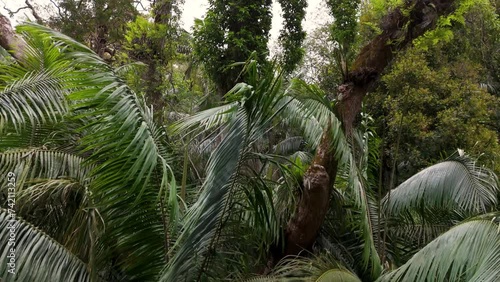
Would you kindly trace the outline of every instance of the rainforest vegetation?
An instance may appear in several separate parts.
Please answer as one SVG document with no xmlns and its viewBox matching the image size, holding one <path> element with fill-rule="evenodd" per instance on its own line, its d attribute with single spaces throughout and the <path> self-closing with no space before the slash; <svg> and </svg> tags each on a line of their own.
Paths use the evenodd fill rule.
<svg viewBox="0 0 500 282">
<path fill-rule="evenodd" d="M 325 0 L 321 7 L 330 20 L 307 33 L 304 24 L 308 0 L 209 0 L 207 13 L 187 31 L 180 24 L 183 0 L 53 0 L 49 5 L 56 8 L 52 14 L 28 0 L 23 11 L 29 11 L 35 20 L 13 26 L 8 17 L 20 12 L 3 9 L 0 18 L 0 281 L 346 281 L 500 281 L 500 69 L 500 1 L 490 0 Z M 280 5 L 283 24 L 275 43 L 271 41 L 272 3 Z"/>
</svg>

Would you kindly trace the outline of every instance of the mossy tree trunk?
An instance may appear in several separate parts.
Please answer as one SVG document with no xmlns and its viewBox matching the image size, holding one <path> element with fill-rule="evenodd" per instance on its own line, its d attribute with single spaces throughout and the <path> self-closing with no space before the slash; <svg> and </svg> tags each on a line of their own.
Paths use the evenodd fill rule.
<svg viewBox="0 0 500 282">
<path fill-rule="evenodd" d="M 393 10 L 384 17 L 381 23 L 382 33 L 376 37 L 361 50 L 345 80 L 338 88 L 339 100 L 336 111 L 343 124 L 344 133 L 348 136 L 355 125 L 355 118 L 360 112 L 363 99 L 377 81 L 384 70 L 391 62 L 398 52 L 410 45 L 412 41 L 434 27 L 439 17 L 452 13 L 456 7 L 455 0 L 406 0 L 402 7 Z M 284 252 L 274 257 L 274 262 L 285 255 L 297 255 L 302 249 L 310 249 L 316 238 L 328 211 L 331 192 L 337 173 L 338 163 L 334 158 L 336 154 L 330 146 L 329 129 L 327 129 L 318 148 L 313 162 L 304 175 L 303 184 L 304 189 L 297 204 L 296 211 L 286 228 L 286 239 Z"/>
</svg>

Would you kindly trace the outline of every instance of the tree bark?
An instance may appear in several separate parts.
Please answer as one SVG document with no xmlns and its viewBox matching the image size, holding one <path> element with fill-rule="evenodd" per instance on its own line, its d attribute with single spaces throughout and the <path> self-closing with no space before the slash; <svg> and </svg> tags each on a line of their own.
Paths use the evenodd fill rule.
<svg viewBox="0 0 500 282">
<path fill-rule="evenodd" d="M 348 136 L 354 126 L 356 118 L 360 112 L 363 99 L 377 81 L 384 70 L 391 62 L 398 51 L 410 45 L 413 40 L 434 27 L 440 16 L 447 15 L 454 11 L 454 0 L 406 0 L 401 8 L 394 9 L 383 18 L 381 23 L 382 33 L 376 37 L 361 50 L 343 84 L 338 87 L 339 99 L 336 110 L 339 118 L 343 124 L 344 133 Z M 284 255 L 297 255 L 302 250 L 311 248 L 317 236 L 329 208 L 328 203 L 337 172 L 338 163 L 334 157 L 334 148 L 330 148 L 329 128 L 323 135 L 321 143 L 316 152 L 315 159 L 304 175 L 303 184 L 304 189 L 298 202 L 295 213 L 286 228 L 286 237 Z M 402 13 L 403 9 L 410 13 Z"/>
<path fill-rule="evenodd" d="M 335 180 L 338 162 L 330 150 L 330 141 L 329 137 L 332 132 L 325 132 L 316 153 L 314 160 L 304 175 L 302 194 L 300 198 L 294 215 L 288 224 L 285 234 L 286 238 L 285 250 L 283 255 L 296 255 L 304 249 L 309 249 L 315 241 L 318 232 L 328 211 L 331 189 Z"/>
<path fill-rule="evenodd" d="M 15 33 L 8 18 L 1 14 L 0 15 L 0 46 L 11 53 L 14 58 L 19 61 L 23 59 L 24 55 L 24 51 L 26 47 L 26 43 L 25 43 L 20 36 Z"/>
</svg>

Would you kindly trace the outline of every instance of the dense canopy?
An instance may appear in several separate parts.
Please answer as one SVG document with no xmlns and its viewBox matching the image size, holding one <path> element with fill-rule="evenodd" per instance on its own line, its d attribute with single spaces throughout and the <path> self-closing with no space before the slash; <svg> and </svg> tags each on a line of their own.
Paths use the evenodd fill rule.
<svg viewBox="0 0 500 282">
<path fill-rule="evenodd" d="M 205 18 L 196 20 L 192 31 L 181 29 L 182 0 L 156 0 L 139 10 L 140 2 L 127 0 L 53 0 L 48 10 L 27 0 L 19 11 L 8 10 L 10 16 L 27 9 L 37 20 L 12 27 L 6 13 L 0 12 L 0 254 L 0 281 L 473 281 L 500 281 L 500 76 L 500 2 L 493 0 L 326 0 L 321 8 L 331 19 L 308 34 L 303 26 L 308 0 L 275 1 L 282 9 L 283 26 L 276 43 L 270 40 L 273 0 L 241 1 L 210 0 Z"/>
</svg>

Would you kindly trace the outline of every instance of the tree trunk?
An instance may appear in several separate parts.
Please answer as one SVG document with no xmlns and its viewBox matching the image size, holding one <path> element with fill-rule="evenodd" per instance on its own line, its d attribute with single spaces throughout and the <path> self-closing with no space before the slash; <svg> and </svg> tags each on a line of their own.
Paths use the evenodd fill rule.
<svg viewBox="0 0 500 282">
<path fill-rule="evenodd" d="M 408 46 L 417 37 L 434 27 L 439 17 L 450 14 L 454 9 L 454 0 L 406 0 L 402 8 L 395 9 L 384 17 L 381 22 L 382 32 L 361 50 L 343 84 L 338 87 L 339 101 L 336 109 L 339 119 L 342 121 L 345 133 L 348 137 L 354 125 L 355 118 L 360 112 L 363 98 L 376 82 L 381 74 L 394 58 L 396 52 Z M 297 204 L 296 211 L 286 229 L 286 240 L 283 255 L 297 255 L 302 249 L 310 249 L 315 240 L 329 208 L 328 203 L 337 171 L 338 162 L 334 158 L 334 148 L 330 148 L 330 141 L 327 129 L 318 148 L 313 162 L 304 175 L 303 184 L 304 189 Z M 411 11 L 403 14 L 402 10 Z"/>
<path fill-rule="evenodd" d="M 285 233 L 286 237 L 286 242 L 284 255 L 297 255 L 301 250 L 310 248 L 314 242 L 328 210 L 331 188 L 335 180 L 338 162 L 330 150 L 330 143 L 329 137 L 331 133 L 325 132 L 316 153 L 314 160 L 304 175 L 302 193 L 297 206 L 294 216 L 289 222 Z"/>
<path fill-rule="evenodd" d="M 0 15 L 0 46 L 11 53 L 12 56 L 19 61 L 23 59 L 24 51 L 26 44 L 14 31 L 12 27 L 8 18 L 1 14 Z"/>
<path fill-rule="evenodd" d="M 164 120 L 164 114 L 166 103 L 163 91 L 161 88 L 164 82 L 164 73 L 163 68 L 168 65 L 171 55 L 165 53 L 166 45 L 169 38 L 163 37 L 165 38 L 158 38 L 149 41 L 148 48 L 152 50 L 151 57 L 143 59 L 143 62 L 148 65 L 148 71 L 144 73 L 143 78 L 146 83 L 146 95 L 145 95 L 147 106 L 153 106 L 154 120 L 160 124 L 163 124 Z M 170 29 L 172 28 L 171 24 L 172 24 L 173 0 L 160 0 L 153 2 L 152 8 L 154 23 L 160 25 L 160 24 L 165 25 Z M 169 39 L 173 39 L 170 35 Z"/>
</svg>

